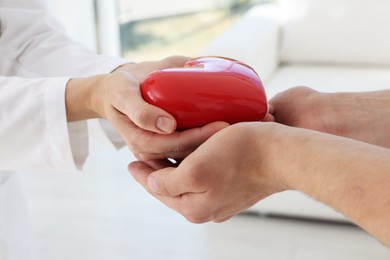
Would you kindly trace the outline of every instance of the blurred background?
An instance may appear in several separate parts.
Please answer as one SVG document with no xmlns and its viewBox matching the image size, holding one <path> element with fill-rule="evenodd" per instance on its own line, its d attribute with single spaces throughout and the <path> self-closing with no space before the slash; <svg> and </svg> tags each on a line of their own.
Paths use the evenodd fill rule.
<svg viewBox="0 0 390 260">
<path fill-rule="evenodd" d="M 68 33 L 75 39 L 86 45 L 91 49 L 106 54 L 125 56 L 131 60 L 140 61 L 162 58 L 174 54 L 179 54 L 193 56 L 199 55 L 202 49 L 219 34 L 228 28 L 243 14 L 255 4 L 271 2 L 273 0 L 205 0 L 191 1 L 169 0 L 165 1 L 153 0 L 89 0 L 77 1 L 73 0 L 64 2 L 56 0 L 47 2 L 56 15 L 58 19 L 62 21 Z M 79 17 L 83 17 L 82 23 L 73 17 Z M 68 16 L 70 12 L 74 16 Z"/>
<path fill-rule="evenodd" d="M 190 56 L 198 56 L 207 44 L 219 34 L 231 26 L 244 13 L 252 6 L 261 2 L 267 2 L 267 0 L 211 0 L 187 1 L 174 0 L 164 1 L 132 1 L 120 0 L 119 5 L 120 39 L 121 52 L 126 57 L 137 60 L 143 60 L 154 59 L 171 55 L 175 53 Z"/>
</svg>

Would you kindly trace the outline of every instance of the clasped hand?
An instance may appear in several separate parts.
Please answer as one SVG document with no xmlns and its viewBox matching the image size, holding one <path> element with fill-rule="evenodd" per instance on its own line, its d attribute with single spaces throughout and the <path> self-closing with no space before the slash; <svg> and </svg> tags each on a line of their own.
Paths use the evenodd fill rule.
<svg viewBox="0 0 390 260">
<path fill-rule="evenodd" d="M 140 89 L 140 84 L 148 74 L 156 70 L 173 67 L 182 67 L 189 58 L 180 56 L 173 56 L 159 61 L 123 65 L 110 74 L 101 75 L 85 78 L 73 79 L 68 82 L 66 93 L 67 121 L 73 121 L 94 118 L 107 118 L 121 135 L 130 149 L 137 158 L 144 160 L 167 158 L 183 158 L 189 154 L 212 135 L 227 126 L 228 124 L 220 122 L 212 123 L 203 127 L 175 133 L 176 123 L 175 118 L 163 110 L 147 103 L 143 100 Z"/>
<path fill-rule="evenodd" d="M 277 158 L 268 158 L 271 153 L 268 149 L 258 149 L 268 145 L 270 135 L 261 133 L 273 133 L 277 126 L 271 123 L 245 123 L 231 126 L 218 132 L 185 159 L 177 166 L 165 160 L 142 162 L 134 162 L 129 165 L 129 170 L 138 182 L 143 186 L 154 196 L 168 206 L 180 213 L 192 223 L 202 223 L 210 221 L 219 222 L 225 221 L 264 198 L 272 194 L 286 189 L 279 174 L 268 169 L 268 160 L 273 160 Z M 277 137 L 273 142 L 277 143 Z"/>
</svg>

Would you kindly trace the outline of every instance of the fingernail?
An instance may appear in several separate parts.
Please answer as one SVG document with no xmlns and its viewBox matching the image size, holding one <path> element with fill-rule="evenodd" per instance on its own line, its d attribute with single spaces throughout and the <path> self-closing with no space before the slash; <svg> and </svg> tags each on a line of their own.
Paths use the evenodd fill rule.
<svg viewBox="0 0 390 260">
<path fill-rule="evenodd" d="M 157 186 L 155 179 L 153 175 L 149 175 L 147 180 L 148 186 L 153 192 L 157 192 L 158 189 Z"/>
<path fill-rule="evenodd" d="M 174 125 L 175 125 L 173 120 L 167 117 L 160 117 L 157 119 L 156 126 L 157 128 L 162 131 L 166 133 L 171 133 L 173 131 Z"/>
</svg>

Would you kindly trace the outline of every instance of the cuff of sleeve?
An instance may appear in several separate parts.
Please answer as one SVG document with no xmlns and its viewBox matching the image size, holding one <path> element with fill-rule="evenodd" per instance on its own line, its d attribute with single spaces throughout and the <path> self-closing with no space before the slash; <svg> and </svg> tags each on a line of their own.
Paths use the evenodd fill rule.
<svg viewBox="0 0 390 260">
<path fill-rule="evenodd" d="M 124 141 L 118 133 L 112 127 L 106 119 L 93 120 L 89 123 L 82 121 L 67 123 L 65 101 L 65 92 L 67 83 L 69 78 L 60 80 L 59 84 L 62 84 L 63 88 L 50 88 L 47 93 L 46 102 L 46 107 L 56 109 L 46 109 L 46 115 L 49 131 L 52 135 L 48 137 L 51 151 L 55 151 L 53 155 L 53 164 L 59 169 L 72 170 L 82 170 L 89 153 L 89 134 L 90 134 L 112 147 L 119 149 L 125 145 Z M 80 76 L 87 76 L 104 73 L 109 73 L 121 66 L 130 62 L 125 59 L 100 56 L 96 56 L 97 58 L 93 65 L 89 66 L 88 70 L 83 70 Z"/>
<path fill-rule="evenodd" d="M 125 143 L 123 139 L 119 133 L 115 130 L 109 122 L 108 120 L 104 119 L 91 119 L 93 120 L 88 120 L 88 125 L 90 136 L 95 139 L 106 145 L 115 149 L 118 150 L 125 146 Z"/>
<path fill-rule="evenodd" d="M 51 153 L 52 163 L 54 168 L 64 170 L 81 170 L 84 163 L 88 155 L 88 132 L 87 123 L 83 121 L 72 123 L 67 123 L 65 100 L 65 92 L 67 83 L 70 78 L 59 78 L 61 79 L 56 79 L 58 87 L 55 87 L 51 85 L 47 87 L 44 103 L 46 108 L 44 111 L 48 129 L 45 131 L 48 133 L 47 140 L 48 149 Z"/>
</svg>

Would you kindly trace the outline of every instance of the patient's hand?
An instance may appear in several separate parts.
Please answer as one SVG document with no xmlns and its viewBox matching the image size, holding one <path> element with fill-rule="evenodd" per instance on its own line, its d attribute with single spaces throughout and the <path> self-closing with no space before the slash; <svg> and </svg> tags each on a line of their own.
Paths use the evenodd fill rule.
<svg viewBox="0 0 390 260">
<path fill-rule="evenodd" d="M 306 87 L 296 87 L 280 93 L 273 98 L 270 102 L 274 109 L 273 114 L 277 122 L 291 126 L 311 129 L 347 137 L 385 147 L 390 147 L 390 135 L 388 134 L 390 127 L 390 90 L 372 92 L 356 93 L 321 93 Z"/>
<path fill-rule="evenodd" d="M 275 123 L 244 123 L 231 126 L 215 134 L 181 162 L 177 168 L 165 161 L 143 162 L 134 162 L 129 165 L 129 170 L 135 178 L 145 189 L 162 202 L 195 223 L 201 223 L 209 221 L 221 222 L 226 220 L 260 200 L 272 194 L 286 190 L 297 190 L 335 209 L 389 246 L 390 242 L 390 177 L 389 173 L 390 163 L 390 150 L 354 140 L 300 128 L 290 127 Z"/>
<path fill-rule="evenodd" d="M 168 206 L 177 211 L 193 223 L 203 223 L 209 221 L 220 222 L 225 221 L 264 198 L 272 194 L 286 189 L 284 181 L 279 172 L 269 168 L 271 162 L 277 161 L 274 151 L 278 146 L 273 136 L 278 134 L 277 129 L 285 127 L 278 124 L 268 123 L 244 123 L 231 126 L 219 132 L 206 141 L 195 151 L 183 160 L 177 168 L 167 162 L 160 161 L 148 162 L 134 162 L 129 165 L 129 169 L 137 181 L 143 186 L 154 196 Z"/>
</svg>

